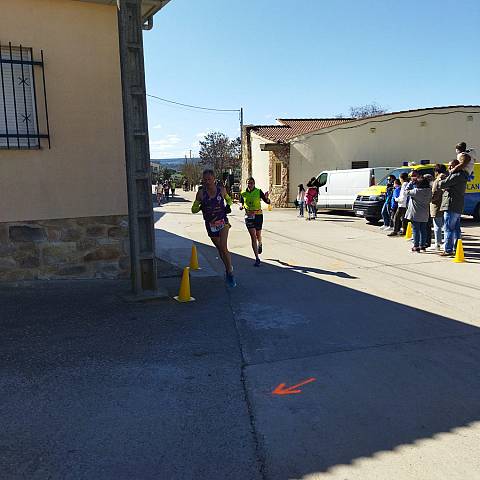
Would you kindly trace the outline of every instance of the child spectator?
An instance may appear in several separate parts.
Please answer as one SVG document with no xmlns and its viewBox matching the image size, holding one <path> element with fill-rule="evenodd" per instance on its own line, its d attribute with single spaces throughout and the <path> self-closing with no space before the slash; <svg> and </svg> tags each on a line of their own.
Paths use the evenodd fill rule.
<svg viewBox="0 0 480 480">
<path fill-rule="evenodd" d="M 298 217 L 304 217 L 305 193 L 306 194 L 303 184 L 299 184 L 298 187 L 297 202 L 299 209 L 299 213 Z"/>
</svg>

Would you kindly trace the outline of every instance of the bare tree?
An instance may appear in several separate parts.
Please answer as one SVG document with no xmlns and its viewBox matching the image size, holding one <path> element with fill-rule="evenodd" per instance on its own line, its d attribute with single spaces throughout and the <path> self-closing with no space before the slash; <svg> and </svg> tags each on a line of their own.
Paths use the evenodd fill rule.
<svg viewBox="0 0 480 480">
<path fill-rule="evenodd" d="M 190 183 L 194 185 L 199 184 L 201 179 L 202 173 L 202 169 L 200 165 L 196 162 L 186 161 L 184 165 L 182 165 L 181 169 L 181 173 Z"/>
<path fill-rule="evenodd" d="M 205 167 L 213 169 L 219 179 L 222 179 L 223 173 L 230 169 L 234 170 L 239 168 L 241 163 L 241 142 L 240 137 L 230 140 L 228 136 L 221 132 L 211 132 L 204 137 L 204 139 L 199 142 L 200 146 L 199 157 L 200 155 L 200 164 Z"/>
<path fill-rule="evenodd" d="M 373 103 L 361 106 L 350 107 L 350 117 L 355 118 L 364 118 L 371 117 L 384 114 L 389 110 L 379 105 L 375 101 Z"/>
</svg>

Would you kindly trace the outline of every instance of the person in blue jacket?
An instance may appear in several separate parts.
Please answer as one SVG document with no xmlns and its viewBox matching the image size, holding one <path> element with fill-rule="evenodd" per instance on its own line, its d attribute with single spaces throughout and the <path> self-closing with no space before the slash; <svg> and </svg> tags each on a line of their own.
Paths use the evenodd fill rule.
<svg viewBox="0 0 480 480">
<path fill-rule="evenodd" d="M 391 201 L 393 193 L 394 183 L 396 177 L 393 175 L 389 175 L 388 178 L 386 188 L 385 201 L 381 212 L 383 220 L 383 225 L 381 228 L 382 230 L 386 230 L 390 229 L 391 223 Z"/>
</svg>

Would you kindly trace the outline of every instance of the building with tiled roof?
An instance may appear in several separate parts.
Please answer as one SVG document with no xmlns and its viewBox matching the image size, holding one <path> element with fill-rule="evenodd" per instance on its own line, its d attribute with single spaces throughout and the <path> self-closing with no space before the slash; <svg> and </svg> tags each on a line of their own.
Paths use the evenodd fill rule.
<svg viewBox="0 0 480 480">
<path fill-rule="evenodd" d="M 393 112 L 366 118 L 312 118 L 278 119 L 276 125 L 249 125 L 244 127 L 243 136 L 244 143 L 242 169 L 242 181 L 252 175 L 263 190 L 269 190 L 276 206 L 291 206 L 296 196 L 298 184 L 304 183 L 324 170 L 333 170 L 384 166 L 397 167 L 408 161 L 429 160 L 436 163 L 448 161 L 455 153 L 454 145 L 462 140 L 473 146 L 480 147 L 480 105 L 457 105 L 452 106 L 426 108 Z"/>
<path fill-rule="evenodd" d="M 255 126 L 252 130 L 256 132 L 261 137 L 269 139 L 276 142 L 285 142 L 297 136 L 332 126 L 338 125 L 353 119 L 335 118 L 336 119 L 327 118 L 311 118 L 309 119 L 276 119 L 280 123 L 276 125 Z"/>
</svg>

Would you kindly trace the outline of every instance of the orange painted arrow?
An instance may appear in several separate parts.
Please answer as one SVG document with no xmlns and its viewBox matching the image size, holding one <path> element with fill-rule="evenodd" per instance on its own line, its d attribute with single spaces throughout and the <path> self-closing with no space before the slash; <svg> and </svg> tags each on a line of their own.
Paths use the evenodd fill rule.
<svg viewBox="0 0 480 480">
<path fill-rule="evenodd" d="M 273 391 L 272 394 L 279 395 L 285 395 L 301 393 L 302 391 L 298 388 L 304 385 L 312 382 L 316 380 L 316 379 L 312 377 L 299 383 L 295 385 L 290 387 L 286 387 L 286 384 L 283 383 L 278 385 Z"/>
</svg>

